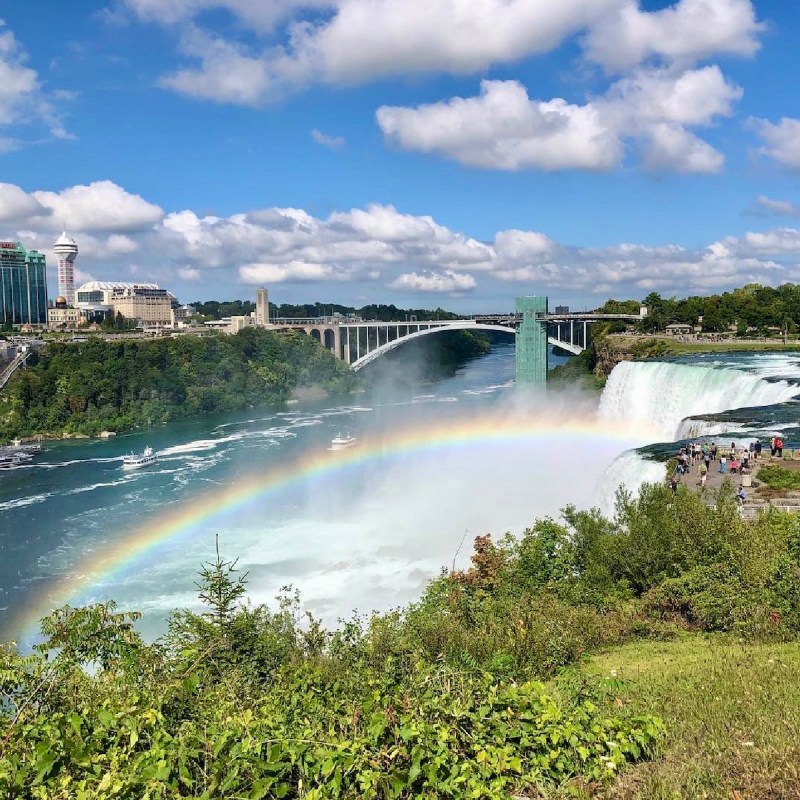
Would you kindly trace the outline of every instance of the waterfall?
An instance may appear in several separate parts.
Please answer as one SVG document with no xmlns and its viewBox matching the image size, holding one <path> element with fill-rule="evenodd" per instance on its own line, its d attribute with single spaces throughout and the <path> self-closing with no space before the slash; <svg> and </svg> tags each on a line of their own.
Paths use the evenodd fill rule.
<svg viewBox="0 0 800 800">
<path fill-rule="evenodd" d="M 665 441 L 679 438 L 681 421 L 686 417 L 713 413 L 739 408 L 783 403 L 800 394 L 800 386 L 784 380 L 770 381 L 751 373 L 733 369 L 665 362 L 621 362 L 612 371 L 600 400 L 599 414 L 602 419 L 622 425 L 649 424 L 657 429 Z"/>
<path fill-rule="evenodd" d="M 593 505 L 597 507 L 609 518 L 613 516 L 614 512 L 616 490 L 623 485 L 633 495 L 637 495 L 643 483 L 661 483 L 666 476 L 665 463 L 648 459 L 635 450 L 630 450 L 622 453 L 611 463 L 597 482 L 594 491 Z"/>
</svg>

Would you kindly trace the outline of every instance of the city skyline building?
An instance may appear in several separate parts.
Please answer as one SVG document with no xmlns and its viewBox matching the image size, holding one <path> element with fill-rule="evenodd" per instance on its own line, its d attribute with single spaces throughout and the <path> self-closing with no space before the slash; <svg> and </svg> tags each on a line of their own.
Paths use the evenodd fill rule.
<svg viewBox="0 0 800 800">
<path fill-rule="evenodd" d="M 11 241 L 0 241 L 0 324 L 46 324 L 48 320 L 47 314 L 48 304 L 45 254 L 35 250 L 26 250 L 20 243 Z"/>
<path fill-rule="evenodd" d="M 177 302 L 171 292 L 153 283 L 138 283 L 107 281 L 91 281 L 80 286 L 76 291 L 77 308 L 86 314 L 95 315 L 120 314 L 124 317 L 146 324 L 171 325 L 173 321 L 172 309 Z"/>
<path fill-rule="evenodd" d="M 269 295 L 268 291 L 264 286 L 256 290 L 256 301 L 255 324 L 261 328 L 269 324 Z"/>
<path fill-rule="evenodd" d="M 58 294 L 65 298 L 69 307 L 75 307 L 75 294 L 74 263 L 77 257 L 79 250 L 76 242 L 64 231 L 55 243 L 53 249 L 58 259 Z"/>
</svg>

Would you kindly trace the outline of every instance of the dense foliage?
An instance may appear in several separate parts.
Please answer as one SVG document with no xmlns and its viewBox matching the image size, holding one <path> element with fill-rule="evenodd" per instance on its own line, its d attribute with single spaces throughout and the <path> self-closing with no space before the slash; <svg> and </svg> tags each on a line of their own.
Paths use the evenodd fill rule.
<svg viewBox="0 0 800 800">
<path fill-rule="evenodd" d="M 758 481 L 772 489 L 800 490 L 800 472 L 788 469 L 773 464 L 762 467 L 758 473 Z"/>
<path fill-rule="evenodd" d="M 788 282 L 776 288 L 753 283 L 721 294 L 702 296 L 693 296 L 683 299 L 663 298 L 655 291 L 643 299 L 642 303 L 648 307 L 648 314 L 638 326 L 643 332 L 663 331 L 667 324 L 678 323 L 694 325 L 702 319 L 702 331 L 711 333 L 726 332 L 734 328 L 739 335 L 745 335 L 749 332 L 764 334 L 770 329 L 796 331 L 800 323 L 800 286 Z M 600 310 L 606 313 L 638 313 L 639 301 L 623 301 L 609 300 Z"/>
<path fill-rule="evenodd" d="M 478 537 L 469 569 L 442 573 L 415 603 L 394 612 L 346 621 L 333 633 L 301 611 L 297 595 L 282 593 L 277 610 L 243 604 L 246 578 L 222 559 L 203 567 L 199 587 L 205 610 L 175 612 L 164 640 L 148 646 L 134 630 L 135 614 L 119 614 L 111 603 L 82 609 L 61 608 L 41 623 L 44 642 L 32 656 L 21 656 L 10 647 L 0 650 L 0 794 L 20 798 L 468 798 L 527 797 L 577 776 L 588 782 L 609 780 L 628 762 L 647 757 L 662 734 L 662 722 L 611 701 L 618 689 L 613 680 L 581 678 L 569 668 L 591 649 L 638 638 L 670 638 L 681 628 L 735 632 L 742 641 L 795 639 L 800 631 L 800 525 L 796 517 L 769 511 L 754 521 L 742 520 L 728 484 L 712 508 L 683 487 L 674 495 L 662 486 L 646 486 L 636 498 L 620 493 L 613 519 L 567 507 L 562 524 L 544 518 L 519 537 Z"/>
<path fill-rule="evenodd" d="M 353 385 L 354 375 L 311 337 L 296 333 L 276 333 L 249 327 L 235 336 L 185 336 L 163 339 L 106 341 L 93 337 L 82 343 L 53 343 L 14 376 L 0 397 L 0 439 L 33 434 L 75 433 L 96 434 L 103 430 L 115 431 L 209 413 L 231 411 L 267 402 L 285 400 L 296 387 L 317 384 L 329 390 L 346 390 Z"/>
<path fill-rule="evenodd" d="M 306 304 L 278 304 L 270 303 L 270 317 L 295 318 L 316 318 L 332 316 L 336 314 L 343 315 L 355 314 L 366 320 L 389 321 L 400 321 L 415 317 L 418 321 L 459 319 L 459 315 L 438 308 L 434 310 L 426 309 L 401 309 L 392 304 L 369 304 L 359 308 L 332 303 L 315 302 Z M 251 301 L 235 300 L 231 301 L 198 301 L 190 304 L 206 319 L 219 319 L 229 316 L 248 315 L 255 310 L 255 304 Z"/>
<path fill-rule="evenodd" d="M 197 313 L 207 320 L 218 320 L 225 317 L 238 316 L 248 316 L 255 311 L 255 303 L 252 301 L 232 300 L 234 301 L 199 301 L 191 303 Z"/>
</svg>

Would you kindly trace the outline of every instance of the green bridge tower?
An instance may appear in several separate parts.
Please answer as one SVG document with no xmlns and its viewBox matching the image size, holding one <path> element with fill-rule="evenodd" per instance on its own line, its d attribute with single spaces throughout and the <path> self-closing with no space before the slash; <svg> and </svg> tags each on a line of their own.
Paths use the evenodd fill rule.
<svg viewBox="0 0 800 800">
<path fill-rule="evenodd" d="M 548 314 L 548 298 L 539 296 L 516 297 L 516 310 L 523 318 L 516 337 L 516 384 L 544 386 L 547 380 L 548 366 L 548 347 L 547 324 L 539 320 L 539 316 Z"/>
</svg>

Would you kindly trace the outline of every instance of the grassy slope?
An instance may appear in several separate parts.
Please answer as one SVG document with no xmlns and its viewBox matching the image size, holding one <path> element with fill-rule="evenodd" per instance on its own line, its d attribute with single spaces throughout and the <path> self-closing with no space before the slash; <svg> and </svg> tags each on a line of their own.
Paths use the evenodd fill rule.
<svg viewBox="0 0 800 800">
<path fill-rule="evenodd" d="M 565 788 L 557 797 L 662 800 L 677 798 L 723 798 L 730 800 L 770 798 L 800 798 L 800 643 L 747 645 L 714 636 L 687 636 L 675 641 L 633 643 L 591 658 L 582 668 L 586 673 L 608 676 L 616 694 L 615 706 L 623 705 L 633 713 L 658 713 L 665 721 L 668 733 L 656 760 L 630 768 L 612 785 L 603 789 Z"/>
<path fill-rule="evenodd" d="M 677 355 L 697 353 L 716 352 L 780 351 L 800 351 L 800 342 L 796 341 L 785 344 L 781 341 L 767 342 L 753 342 L 732 340 L 720 342 L 707 341 L 685 342 L 674 339 L 655 336 L 646 338 L 640 337 L 628 337 L 614 334 L 611 339 L 621 350 L 629 350 L 635 347 L 637 343 L 648 342 L 658 342 L 665 348 L 664 355 Z"/>
</svg>

